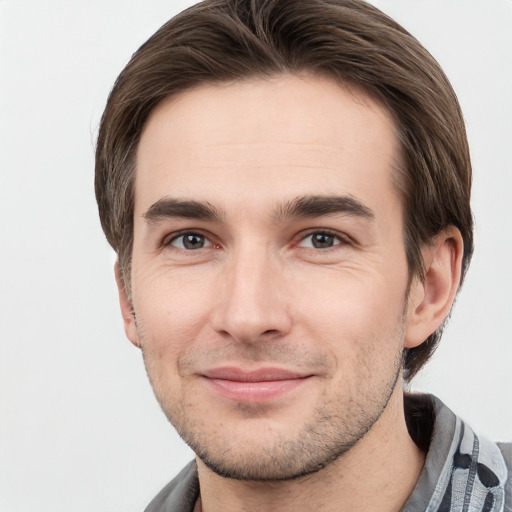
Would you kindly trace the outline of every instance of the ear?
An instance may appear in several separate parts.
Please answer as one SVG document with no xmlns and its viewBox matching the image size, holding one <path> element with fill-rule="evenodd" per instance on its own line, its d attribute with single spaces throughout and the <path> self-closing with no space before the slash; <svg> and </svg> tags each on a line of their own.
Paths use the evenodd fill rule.
<svg viewBox="0 0 512 512">
<path fill-rule="evenodd" d="M 138 330 L 136 325 L 135 314 L 132 303 L 128 296 L 125 288 L 121 268 L 120 270 L 119 260 L 116 260 L 114 268 L 119 297 L 120 306 L 124 324 L 125 333 L 128 338 L 136 347 L 140 348 Z"/>
<path fill-rule="evenodd" d="M 459 230 L 451 225 L 436 236 L 432 244 L 424 247 L 422 253 L 425 269 L 425 276 L 423 280 L 415 278 L 412 283 L 409 298 L 405 347 L 410 348 L 418 346 L 426 340 L 434 331 L 440 327 L 450 312 L 454 300 L 460 283 L 463 252 L 463 241 Z"/>
</svg>

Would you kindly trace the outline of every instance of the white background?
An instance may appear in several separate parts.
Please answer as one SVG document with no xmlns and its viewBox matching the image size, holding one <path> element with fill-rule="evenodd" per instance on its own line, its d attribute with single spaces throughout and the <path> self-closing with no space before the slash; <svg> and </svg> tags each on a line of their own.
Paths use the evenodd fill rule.
<svg viewBox="0 0 512 512">
<path fill-rule="evenodd" d="M 114 258 L 100 230 L 93 192 L 93 150 L 98 122 L 111 84 L 133 52 L 169 17 L 191 2 L 162 0 L 90 0 L 81 3 L 64 0 L 0 0 L 0 401 L 0 512 L 42 512 L 139 511 L 191 456 L 160 411 L 148 385 L 139 352 L 125 340 L 117 303 L 112 269 Z M 511 337 L 512 295 L 512 0 L 374 0 L 377 4 L 417 36 L 441 63 L 453 83 L 465 112 L 474 165 L 474 206 L 477 246 L 471 270 L 438 353 L 412 387 L 434 392 L 478 430 L 493 439 L 512 439 L 512 341 Z"/>
</svg>

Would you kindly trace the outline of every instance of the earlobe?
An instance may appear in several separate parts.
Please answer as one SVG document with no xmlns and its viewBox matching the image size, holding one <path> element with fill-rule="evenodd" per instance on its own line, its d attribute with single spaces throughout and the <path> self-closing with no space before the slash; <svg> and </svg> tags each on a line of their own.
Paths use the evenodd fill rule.
<svg viewBox="0 0 512 512">
<path fill-rule="evenodd" d="M 431 245 L 425 247 L 422 252 L 425 266 L 425 276 L 423 280 L 415 279 L 411 285 L 409 298 L 405 347 L 412 348 L 421 344 L 434 332 L 440 327 L 450 312 L 454 300 L 460 283 L 463 251 L 463 242 L 461 234 L 457 228 L 450 226 L 438 234 Z"/>
<path fill-rule="evenodd" d="M 127 294 L 118 260 L 116 260 L 114 268 L 116 282 L 118 290 L 120 306 L 123 319 L 125 332 L 128 338 L 136 347 L 140 348 L 140 345 L 137 327 L 132 303 Z"/>
</svg>

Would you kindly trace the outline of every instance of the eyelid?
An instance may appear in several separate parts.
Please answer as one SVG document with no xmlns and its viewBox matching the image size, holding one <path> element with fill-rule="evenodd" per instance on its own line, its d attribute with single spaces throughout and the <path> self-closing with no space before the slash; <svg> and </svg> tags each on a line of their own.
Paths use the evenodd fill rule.
<svg viewBox="0 0 512 512">
<path fill-rule="evenodd" d="M 340 246 L 350 245 L 354 245 L 354 242 L 351 237 L 344 233 L 330 229 L 326 228 L 311 228 L 301 233 L 297 236 L 298 240 L 294 245 L 300 247 L 302 242 L 313 235 L 318 234 L 329 236 L 337 239 L 337 242 L 333 246 L 321 249 L 320 248 L 308 247 L 302 246 L 302 248 L 318 251 L 326 252 L 330 250 L 335 250 Z"/>
<path fill-rule="evenodd" d="M 335 248 L 340 245 L 355 245 L 356 243 L 350 236 L 345 233 L 327 228 L 310 228 L 297 234 L 295 238 L 294 246 L 300 246 L 301 243 L 309 237 L 316 234 L 320 234 L 334 237 L 339 241 L 332 246 L 333 247 L 322 249 L 310 248 L 316 251 L 323 250 L 324 252 Z M 205 238 L 208 245 L 199 249 L 194 252 L 213 247 L 220 247 L 219 243 L 215 242 L 214 236 L 209 233 L 207 233 L 202 229 L 187 228 L 166 234 L 162 239 L 159 245 L 162 250 L 168 247 L 176 240 L 186 235 L 197 235 Z M 175 248 L 179 250 L 181 248 Z"/>
<path fill-rule="evenodd" d="M 211 236 L 200 229 L 191 229 L 189 228 L 166 234 L 161 241 L 160 246 L 163 249 L 172 245 L 172 242 L 186 235 L 195 235 L 203 237 L 208 243 L 208 245 L 196 250 L 206 249 L 218 245 L 213 241 Z M 181 248 L 174 247 L 179 250 Z"/>
</svg>

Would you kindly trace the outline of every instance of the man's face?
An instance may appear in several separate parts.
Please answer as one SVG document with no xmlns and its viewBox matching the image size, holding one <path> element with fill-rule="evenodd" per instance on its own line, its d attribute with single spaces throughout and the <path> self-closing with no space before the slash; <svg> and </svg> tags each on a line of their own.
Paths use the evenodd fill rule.
<svg viewBox="0 0 512 512">
<path fill-rule="evenodd" d="M 322 78 L 284 76 L 270 80 L 257 79 L 228 84 L 203 86 L 167 100 L 155 109 L 142 136 L 137 156 L 132 284 L 135 321 L 126 328 L 131 339 L 141 344 L 147 371 L 157 397 L 169 419 L 202 460 L 221 475 L 245 479 L 285 479 L 318 470 L 353 446 L 377 422 L 382 421 L 389 400 L 401 400 L 400 370 L 407 316 L 408 271 L 404 247 L 401 203 L 393 181 L 398 151 L 394 124 L 386 110 L 367 97 Z"/>
</svg>

